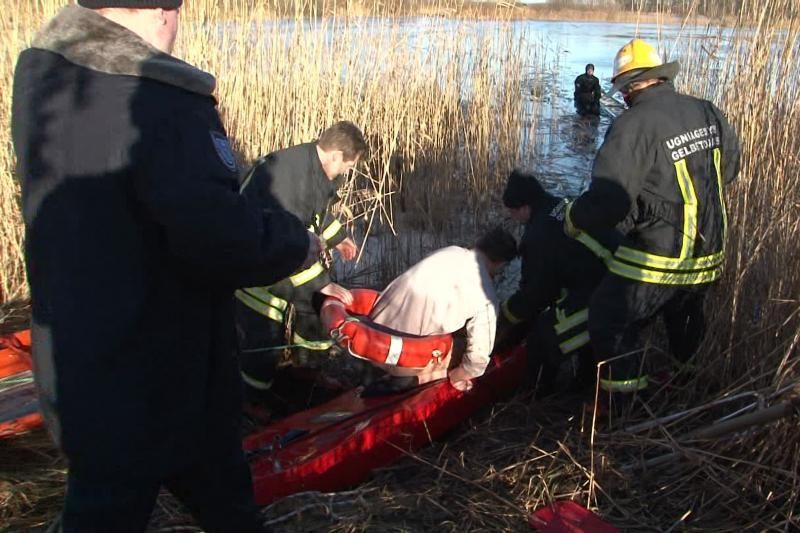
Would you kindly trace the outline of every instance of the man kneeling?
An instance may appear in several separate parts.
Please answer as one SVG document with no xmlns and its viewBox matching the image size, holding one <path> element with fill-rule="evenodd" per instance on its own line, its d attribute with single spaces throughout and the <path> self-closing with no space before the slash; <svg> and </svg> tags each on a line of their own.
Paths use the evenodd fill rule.
<svg viewBox="0 0 800 533">
<path fill-rule="evenodd" d="M 449 376 L 450 382 L 457 389 L 464 391 L 471 389 L 471 380 L 483 374 L 489 362 L 496 331 L 497 300 L 491 280 L 517 255 L 516 240 L 507 232 L 498 228 L 483 236 L 472 249 L 450 246 L 433 253 L 395 279 L 381 294 L 374 306 L 369 318 L 376 324 L 402 334 L 417 336 L 427 336 L 454 333 L 464 328 L 466 333 L 466 345 L 459 363 L 449 370 L 454 350 L 440 361 L 433 360 L 423 368 L 405 368 L 389 365 L 380 365 L 389 375 L 369 385 L 361 396 L 371 396 L 400 391 Z"/>
</svg>

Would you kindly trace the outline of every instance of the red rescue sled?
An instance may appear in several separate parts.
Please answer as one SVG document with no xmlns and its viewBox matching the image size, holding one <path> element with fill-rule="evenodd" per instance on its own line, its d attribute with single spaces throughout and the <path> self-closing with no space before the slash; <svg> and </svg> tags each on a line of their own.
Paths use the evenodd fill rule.
<svg viewBox="0 0 800 533">
<path fill-rule="evenodd" d="M 41 426 L 43 421 L 39 412 L 39 406 L 35 391 L 30 353 L 30 331 L 26 330 L 9 335 L 0 337 L 0 439 L 24 433 Z"/>
<path fill-rule="evenodd" d="M 257 432 L 246 439 L 244 445 L 249 455 L 257 503 L 264 506 L 283 496 L 304 491 L 337 491 L 354 485 L 366 479 L 374 468 L 382 467 L 431 442 L 458 425 L 481 408 L 494 402 L 514 389 L 524 377 L 526 360 L 524 348 L 519 347 L 507 353 L 495 354 L 484 375 L 477 379 L 469 392 L 461 392 L 452 387 L 447 380 L 431 383 L 401 394 L 374 398 L 359 398 L 359 390 L 348 392 L 320 406 L 292 415 Z"/>
</svg>

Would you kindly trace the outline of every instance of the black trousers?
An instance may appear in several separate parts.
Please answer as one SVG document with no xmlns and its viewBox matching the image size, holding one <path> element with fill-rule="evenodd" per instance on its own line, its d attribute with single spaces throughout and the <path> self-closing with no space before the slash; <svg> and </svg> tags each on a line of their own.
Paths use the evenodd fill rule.
<svg viewBox="0 0 800 533">
<path fill-rule="evenodd" d="M 150 477 L 145 473 L 132 477 L 109 476 L 104 478 L 83 475 L 73 470 L 68 473 L 66 497 L 61 519 L 61 531 L 68 533 L 98 533 L 102 532 L 131 533 L 145 531 L 160 488 L 165 487 L 184 505 L 204 530 L 210 533 L 244 533 L 269 531 L 261 523 L 254 501 L 250 470 L 241 448 L 224 455 L 205 457 L 202 461 L 162 479 Z"/>
<path fill-rule="evenodd" d="M 562 298 L 552 306 L 541 313 L 535 322 L 526 342 L 528 361 L 529 377 L 532 382 L 538 383 L 539 396 L 556 392 L 556 378 L 561 365 L 572 360 L 575 355 L 577 366 L 573 385 L 577 390 L 587 387 L 593 382 L 595 373 L 591 347 L 588 330 L 588 304 L 590 293 L 583 291 L 562 291 Z"/>
<path fill-rule="evenodd" d="M 264 390 L 270 386 L 277 374 L 279 362 L 284 358 L 284 351 L 282 347 L 287 345 L 286 330 L 284 324 L 268 317 L 254 310 L 241 302 L 236 301 L 236 324 L 240 350 L 240 365 L 248 389 Z"/>
<path fill-rule="evenodd" d="M 641 331 L 660 315 L 664 318 L 669 340 L 670 351 L 680 362 L 686 362 L 695 354 L 705 333 L 705 319 L 703 307 L 708 285 L 688 286 L 673 286 L 644 283 L 624 278 L 608 273 L 594 292 L 589 303 L 589 333 L 596 361 L 607 360 L 623 354 L 634 354 L 609 363 L 610 373 L 602 376 L 610 381 L 626 381 L 640 378 L 641 358 Z"/>
</svg>

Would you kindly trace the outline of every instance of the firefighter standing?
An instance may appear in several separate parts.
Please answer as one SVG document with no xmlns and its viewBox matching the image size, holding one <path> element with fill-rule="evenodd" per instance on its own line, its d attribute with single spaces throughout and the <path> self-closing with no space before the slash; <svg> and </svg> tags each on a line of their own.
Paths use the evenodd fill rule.
<svg viewBox="0 0 800 533">
<path fill-rule="evenodd" d="M 600 99 L 602 95 L 599 79 L 594 76 L 594 64 L 587 64 L 585 68 L 585 73 L 578 76 L 575 80 L 574 102 L 578 114 L 583 115 L 600 115 Z"/>
<path fill-rule="evenodd" d="M 635 38 L 616 54 L 612 92 L 621 91 L 629 107 L 610 128 L 595 161 L 590 188 L 568 207 L 564 229 L 603 259 L 608 271 L 591 298 L 589 308 L 589 330 L 596 360 L 612 360 L 600 383 L 605 392 L 626 394 L 647 388 L 648 378 L 641 370 L 639 332 L 658 314 L 664 315 L 672 352 L 680 361 L 688 360 L 696 351 L 704 331 L 703 303 L 708 287 L 722 276 L 727 225 L 724 186 L 734 180 L 739 170 L 739 147 L 738 138 L 718 108 L 708 101 L 677 93 L 671 83 L 680 68 L 677 62 L 663 64 L 655 48 Z"/>
<path fill-rule="evenodd" d="M 318 368 L 319 354 L 327 351 L 332 345 L 330 338 L 321 328 L 315 306 L 318 295 L 335 296 L 348 303 L 352 297 L 347 290 L 332 282 L 322 262 L 316 262 L 310 267 L 268 287 L 253 287 L 237 291 L 237 326 L 242 344 L 242 371 L 244 380 L 251 390 L 268 390 L 286 348 L 291 346 L 292 366 L 296 368 Z M 363 133 L 351 122 L 339 122 L 324 131 L 316 142 L 307 143 L 274 152 L 260 159 L 246 176 L 242 184 L 242 193 L 258 203 L 276 197 L 282 207 L 294 214 L 321 238 L 327 249 L 335 249 L 348 261 L 356 256 L 357 248 L 340 219 L 331 212 L 331 206 L 336 200 L 337 178 L 351 170 L 367 148 Z"/>
<path fill-rule="evenodd" d="M 540 395 L 554 392 L 555 378 L 560 365 L 575 355 L 578 363 L 576 384 L 579 388 L 590 384 L 594 376 L 593 359 L 589 342 L 587 306 L 591 293 L 605 273 L 604 264 L 581 244 L 565 235 L 560 217 L 567 202 L 546 192 L 535 176 L 513 171 L 509 177 L 503 196 L 503 203 L 512 219 L 526 225 L 520 245 L 520 254 L 522 261 L 521 277 L 518 290 L 501 305 L 501 323 L 513 325 L 525 323 L 524 329 L 530 332 L 527 343 L 530 375 L 539 382 L 538 391 Z"/>
</svg>

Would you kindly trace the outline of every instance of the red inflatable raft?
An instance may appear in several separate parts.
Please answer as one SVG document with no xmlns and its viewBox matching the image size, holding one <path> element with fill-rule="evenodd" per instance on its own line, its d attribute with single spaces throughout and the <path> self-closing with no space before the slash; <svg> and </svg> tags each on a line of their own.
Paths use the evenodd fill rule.
<svg viewBox="0 0 800 533">
<path fill-rule="evenodd" d="M 458 425 L 481 408 L 494 402 L 514 390 L 524 377 L 526 361 L 524 348 L 519 347 L 509 352 L 495 354 L 484 375 L 474 381 L 474 387 L 468 392 L 461 392 L 452 387 L 447 380 L 434 382 L 404 393 L 385 397 L 359 398 L 359 390 L 348 392 L 320 406 L 292 415 L 257 432 L 246 439 L 244 445 L 249 454 L 257 502 L 262 506 L 286 495 L 304 491 L 337 491 L 354 485 L 366 479 L 375 468 L 382 467 L 431 442 Z"/>
<path fill-rule="evenodd" d="M 398 334 L 369 322 L 365 317 L 371 313 L 380 292 L 367 289 L 352 289 L 354 301 L 349 306 L 334 298 L 327 298 L 321 309 L 320 316 L 323 327 L 342 348 L 347 349 L 352 356 L 384 364 L 415 368 L 425 367 L 432 360 L 438 360 L 448 355 L 452 347 L 452 338 L 450 334 L 419 337 Z"/>
<path fill-rule="evenodd" d="M 26 330 L 10 335 L 0 337 L 0 438 L 5 438 L 27 432 L 42 425 L 42 418 L 39 412 L 39 406 L 35 391 L 30 353 L 30 331 Z"/>
</svg>

